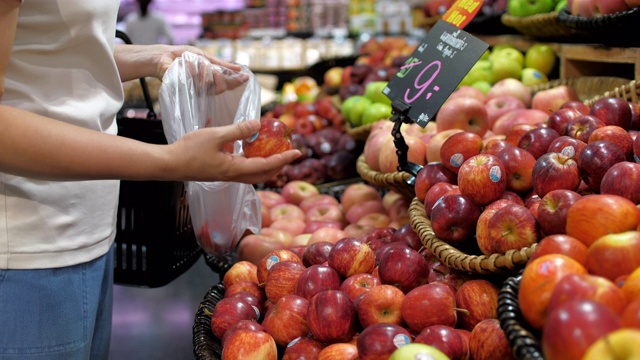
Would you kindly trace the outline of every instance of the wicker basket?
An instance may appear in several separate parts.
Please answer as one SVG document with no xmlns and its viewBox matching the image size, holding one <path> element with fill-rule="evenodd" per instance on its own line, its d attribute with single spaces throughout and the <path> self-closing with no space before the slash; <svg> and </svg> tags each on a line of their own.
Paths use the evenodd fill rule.
<svg viewBox="0 0 640 360">
<path fill-rule="evenodd" d="M 610 92 L 625 86 L 629 86 L 631 80 L 617 77 L 588 76 L 574 78 L 552 80 L 546 83 L 531 87 L 532 93 L 564 85 L 568 85 L 575 89 L 580 99 L 581 100 L 589 105 L 598 98 L 602 97 L 605 93 Z M 627 92 L 631 92 L 631 90 L 627 88 Z M 637 100 L 637 88 L 635 96 Z M 618 90 L 618 92 L 624 92 L 624 90 Z"/>
<path fill-rule="evenodd" d="M 193 334 L 193 343 L 194 359 L 199 360 L 210 360 L 222 358 L 222 346 L 220 340 L 213 333 L 211 329 L 211 317 L 214 309 L 218 302 L 224 298 L 225 289 L 222 283 L 213 286 L 208 290 L 200 304 L 196 313 L 192 330 Z"/>
<path fill-rule="evenodd" d="M 502 329 L 505 333 L 514 352 L 514 354 L 518 360 L 542 360 L 544 359 L 539 341 L 539 336 L 531 329 L 527 327 L 519 306 L 518 299 L 518 291 L 521 278 L 521 274 L 514 277 L 510 277 L 505 280 L 498 296 L 498 317 Z"/>
<path fill-rule="evenodd" d="M 345 130 L 349 136 L 350 135 L 353 138 L 357 140 L 364 141 L 366 141 L 370 133 L 373 126 L 373 124 L 361 125 L 362 126 L 352 127 L 347 123 L 345 126 Z"/>
<path fill-rule="evenodd" d="M 566 28 L 571 29 L 582 37 L 593 43 L 599 43 L 610 46 L 627 47 L 632 47 L 640 45 L 640 39 L 632 34 L 637 33 L 638 25 L 640 18 L 640 6 L 630 10 L 602 16 L 592 17 L 574 16 L 566 9 L 561 10 L 558 15 L 558 22 Z"/>
<path fill-rule="evenodd" d="M 505 13 L 501 16 L 501 20 L 504 25 L 515 29 L 524 35 L 536 38 L 555 39 L 564 39 L 572 36 L 576 34 L 576 30 L 563 25 L 558 19 L 559 12 L 549 12 L 551 13 L 538 14 L 530 16 L 522 17 L 515 16 Z"/>
<path fill-rule="evenodd" d="M 364 155 L 360 155 L 356 163 L 356 169 L 358 173 L 366 182 L 374 186 L 385 188 L 396 192 L 410 199 L 415 197 L 415 191 L 413 185 L 408 184 L 407 182 L 412 176 L 410 173 L 406 172 L 383 173 L 372 170 L 365 161 Z"/>
<path fill-rule="evenodd" d="M 600 94 L 593 97 L 585 101 L 586 104 L 591 105 L 597 100 L 604 97 L 617 97 L 622 98 L 628 101 L 640 104 L 640 82 L 633 80 L 624 85 L 619 86 Z"/>
<path fill-rule="evenodd" d="M 439 239 L 435 234 L 432 229 L 430 221 L 426 215 L 423 203 L 415 197 L 411 203 L 409 208 L 410 222 L 412 227 L 419 235 L 425 248 L 433 255 L 450 268 L 474 274 L 497 274 L 502 275 L 509 274 L 513 274 L 522 269 L 535 250 L 536 244 L 517 250 L 510 250 L 503 254 L 480 255 L 470 254 L 463 251 Z"/>
</svg>

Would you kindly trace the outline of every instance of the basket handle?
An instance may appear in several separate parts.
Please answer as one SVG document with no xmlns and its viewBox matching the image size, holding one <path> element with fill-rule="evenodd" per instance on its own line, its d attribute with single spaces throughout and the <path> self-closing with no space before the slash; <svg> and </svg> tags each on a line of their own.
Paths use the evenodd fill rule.
<svg viewBox="0 0 640 360">
<path fill-rule="evenodd" d="M 157 119 L 157 116 L 154 110 L 153 106 L 153 102 L 150 95 L 146 81 L 144 78 L 139 78 L 140 82 L 143 93 L 144 99 L 148 109 L 147 118 L 153 120 Z M 120 30 L 116 30 L 116 37 L 121 39 L 127 44 L 132 44 L 132 42 L 127 34 Z"/>
</svg>

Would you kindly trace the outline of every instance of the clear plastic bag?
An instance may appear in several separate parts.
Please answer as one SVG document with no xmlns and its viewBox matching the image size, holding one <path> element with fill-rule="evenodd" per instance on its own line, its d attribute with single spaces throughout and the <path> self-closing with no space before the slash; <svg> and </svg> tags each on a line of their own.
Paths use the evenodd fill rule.
<svg viewBox="0 0 640 360">
<path fill-rule="evenodd" d="M 159 92 L 160 109 L 164 132 L 168 142 L 173 143 L 187 133 L 201 128 L 228 125 L 242 121 L 260 118 L 260 86 L 256 78 L 246 66 L 239 73 L 213 64 L 204 57 L 186 51 L 182 56 L 174 61 L 165 74 Z M 257 234 L 260 230 L 261 220 L 260 202 L 254 187 L 249 184 L 230 182 L 199 182 L 191 181 L 185 183 L 188 204 L 198 243 L 208 254 L 221 255 L 232 250 L 247 231 Z M 216 94 L 215 79 L 222 78 L 230 83 L 241 84 L 235 88 Z M 240 141 L 236 141 L 233 151 L 238 154 L 242 151 Z"/>
</svg>

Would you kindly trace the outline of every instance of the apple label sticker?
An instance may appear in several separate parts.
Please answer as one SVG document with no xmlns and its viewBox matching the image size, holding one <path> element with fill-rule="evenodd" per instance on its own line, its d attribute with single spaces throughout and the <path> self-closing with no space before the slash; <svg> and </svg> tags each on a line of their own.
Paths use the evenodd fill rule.
<svg viewBox="0 0 640 360">
<path fill-rule="evenodd" d="M 274 255 L 275 256 L 270 256 L 267 260 L 265 265 L 267 270 L 268 270 L 275 264 L 279 262 L 279 258 L 278 257 Z"/>
<path fill-rule="evenodd" d="M 457 154 L 452 155 L 450 159 L 450 164 L 455 167 L 460 167 L 461 165 L 464 161 L 464 155 L 460 153 L 455 153 Z"/>
<path fill-rule="evenodd" d="M 502 176 L 502 172 L 499 166 L 498 165 L 494 165 L 490 170 L 489 172 L 489 176 L 491 180 L 491 181 L 496 182 L 500 181 L 500 180 Z"/>
<path fill-rule="evenodd" d="M 399 348 L 400 347 L 410 343 L 411 341 L 408 336 L 407 336 L 404 334 L 398 334 L 394 336 L 393 341 L 394 345 Z"/>
</svg>

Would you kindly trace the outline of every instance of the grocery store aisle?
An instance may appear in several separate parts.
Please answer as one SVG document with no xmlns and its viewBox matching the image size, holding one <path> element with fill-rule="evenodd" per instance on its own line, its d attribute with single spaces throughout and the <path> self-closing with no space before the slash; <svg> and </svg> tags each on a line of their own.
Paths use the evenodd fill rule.
<svg viewBox="0 0 640 360">
<path fill-rule="evenodd" d="M 167 285 L 157 288 L 142 288 L 118 285 L 114 286 L 114 305 L 113 324 L 110 355 L 109 359 L 116 360 L 133 360 L 142 359 L 146 360 L 167 359 L 175 360 L 188 359 L 193 359 L 192 334 L 192 328 L 196 311 L 205 294 L 210 287 L 219 282 L 219 277 L 206 263 L 202 256 L 189 270 Z"/>
</svg>

